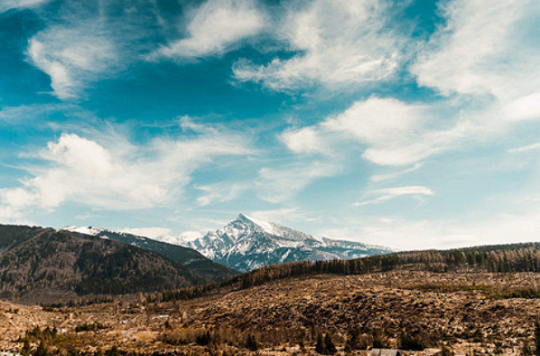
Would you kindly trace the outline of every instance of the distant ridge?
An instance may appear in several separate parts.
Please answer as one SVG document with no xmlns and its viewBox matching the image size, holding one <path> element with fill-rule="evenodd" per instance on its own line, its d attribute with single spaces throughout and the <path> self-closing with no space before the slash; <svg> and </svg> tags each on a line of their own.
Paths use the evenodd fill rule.
<svg viewBox="0 0 540 356">
<path fill-rule="evenodd" d="M 159 291 L 195 285 L 206 281 L 204 276 L 170 259 L 151 251 L 111 240 L 64 230 L 58 231 L 48 228 L 6 225 L 0 225 L 0 298 L 23 302 L 56 302 L 80 296 L 95 295 L 113 295 L 129 293 Z"/>
<path fill-rule="evenodd" d="M 200 253 L 192 249 L 177 245 L 159 241 L 145 237 L 124 232 L 104 229 L 90 226 L 86 227 L 69 226 L 60 230 L 76 232 L 98 237 L 102 239 L 109 239 L 155 252 L 191 269 L 203 278 L 205 282 L 220 281 L 239 274 L 238 272 L 234 270 L 207 258 Z"/>
</svg>

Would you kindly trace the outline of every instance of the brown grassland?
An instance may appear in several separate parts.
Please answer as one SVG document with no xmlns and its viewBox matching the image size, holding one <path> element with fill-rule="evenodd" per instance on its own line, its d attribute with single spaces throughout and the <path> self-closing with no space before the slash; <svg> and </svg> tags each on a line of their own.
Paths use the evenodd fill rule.
<svg viewBox="0 0 540 356">
<path fill-rule="evenodd" d="M 536 352 L 535 323 L 540 315 L 539 273 L 438 272 L 398 270 L 346 276 L 326 275 L 298 277 L 275 281 L 244 289 L 221 288 L 195 299 L 161 302 L 154 294 L 139 294 L 98 303 L 86 303 L 51 306 L 27 306 L 0 301 L 0 349 L 43 356 L 49 354 L 102 354 L 107 356 L 145 354 L 218 355 L 253 354 L 270 355 L 332 353 L 334 344 L 338 354 L 366 355 L 370 347 L 401 348 L 417 355 L 438 353 L 462 355 L 526 355 Z M 320 350 L 320 343 L 325 335 L 331 345 Z"/>
</svg>

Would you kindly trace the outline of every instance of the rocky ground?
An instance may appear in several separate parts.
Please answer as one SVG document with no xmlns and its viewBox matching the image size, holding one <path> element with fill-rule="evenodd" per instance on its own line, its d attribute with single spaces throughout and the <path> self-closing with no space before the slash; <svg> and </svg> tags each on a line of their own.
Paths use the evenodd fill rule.
<svg viewBox="0 0 540 356">
<path fill-rule="evenodd" d="M 0 350 L 19 351 L 23 344 L 17 340 L 36 327 L 56 329 L 56 335 L 48 341 L 49 350 L 104 352 L 117 345 L 120 351 L 146 353 L 175 351 L 190 354 L 247 354 L 258 348 L 249 346 L 248 338 L 256 339 L 260 354 L 313 354 L 317 335 L 330 334 L 341 353 L 353 329 L 369 347 L 377 339 L 386 347 L 398 347 L 404 333 L 424 342 L 428 349 L 414 354 L 435 354 L 445 344 L 456 354 L 491 354 L 520 355 L 525 343 L 530 343 L 534 349 L 534 323 L 540 315 L 540 299 L 512 298 L 510 292 L 518 290 L 534 290 L 540 283 L 540 274 L 437 273 L 401 271 L 353 276 L 321 276 L 275 282 L 244 290 L 219 292 L 207 297 L 188 301 L 154 302 L 152 296 L 140 295 L 105 303 L 77 307 L 45 308 L 0 302 Z M 32 349 L 38 345 L 37 339 L 30 338 Z M 367 351 L 356 350 L 357 355 Z"/>
</svg>

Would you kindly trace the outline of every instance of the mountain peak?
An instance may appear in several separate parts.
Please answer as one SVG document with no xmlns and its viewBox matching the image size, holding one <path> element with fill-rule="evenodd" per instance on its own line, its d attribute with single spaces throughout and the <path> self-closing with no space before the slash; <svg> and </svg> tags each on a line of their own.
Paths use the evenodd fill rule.
<svg viewBox="0 0 540 356">
<path fill-rule="evenodd" d="M 274 228 L 276 224 L 268 222 L 255 218 L 243 213 L 240 213 L 237 220 L 239 220 L 243 222 L 247 222 L 255 225 L 261 229 L 265 232 L 273 235 L 277 235 L 275 228 Z"/>
<path fill-rule="evenodd" d="M 216 231 L 212 231 L 199 238 L 182 238 L 179 242 L 183 245 L 197 250 L 207 257 L 239 271 L 246 272 L 266 265 L 305 260 L 319 260 L 348 259 L 389 252 L 389 249 L 370 246 L 361 243 L 336 240 L 315 236 L 274 223 L 262 220 L 244 213 L 240 213 L 237 218 Z"/>
</svg>

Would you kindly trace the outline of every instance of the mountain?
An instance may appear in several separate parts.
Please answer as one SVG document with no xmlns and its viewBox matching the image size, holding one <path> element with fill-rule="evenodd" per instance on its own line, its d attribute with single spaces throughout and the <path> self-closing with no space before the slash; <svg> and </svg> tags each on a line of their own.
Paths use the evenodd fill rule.
<svg viewBox="0 0 540 356">
<path fill-rule="evenodd" d="M 112 240 L 65 230 L 56 231 L 50 228 L 4 225 L 0 225 L 0 298 L 15 299 L 25 302 L 55 302 L 80 296 L 105 294 L 109 295 L 129 293 L 158 291 L 191 286 L 208 281 L 206 276 L 179 263 L 157 253 Z"/>
<path fill-rule="evenodd" d="M 313 261 L 339 259 L 350 259 L 391 252 L 391 250 L 383 247 L 371 246 L 360 243 L 313 236 L 275 223 L 260 220 L 241 213 L 236 219 L 217 231 L 210 232 L 201 237 L 195 237 L 191 235 L 181 235 L 178 241 L 181 245 L 194 249 L 211 259 L 239 271 L 246 272 L 267 265 L 297 261 L 309 260 Z"/>
<path fill-rule="evenodd" d="M 109 239 L 155 252 L 191 269 L 204 277 L 205 281 L 221 281 L 239 274 L 238 272 L 207 258 L 200 253 L 190 248 L 184 247 L 177 244 L 173 244 L 123 232 L 91 227 L 85 227 L 69 226 L 62 229 L 67 231 L 76 232 L 98 237 L 104 239 Z"/>
</svg>

